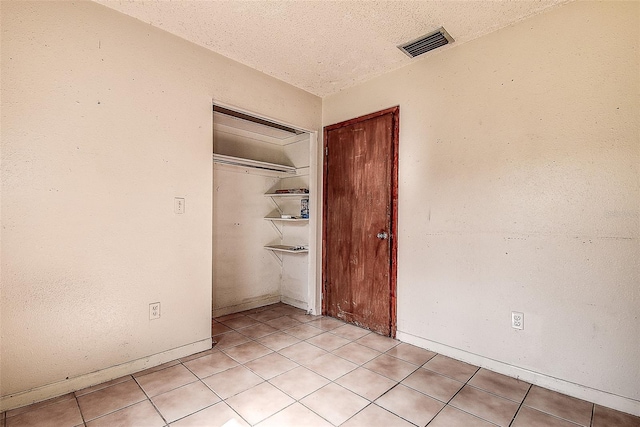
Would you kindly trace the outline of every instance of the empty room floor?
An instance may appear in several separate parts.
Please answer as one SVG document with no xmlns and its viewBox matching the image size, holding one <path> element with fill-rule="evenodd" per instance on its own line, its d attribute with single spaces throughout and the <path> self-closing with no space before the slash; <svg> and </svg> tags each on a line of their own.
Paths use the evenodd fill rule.
<svg viewBox="0 0 640 427">
<path fill-rule="evenodd" d="M 9 411 L 0 415 L 0 427 L 35 426 L 88 426 L 174 426 L 179 427 L 296 426 L 385 426 L 473 427 L 478 426 L 613 427 L 640 426 L 640 418 L 625 414 L 551 391 L 379 335 L 332 318 L 306 315 L 302 310 L 280 303 L 215 319 L 211 325 L 216 344 L 213 349 L 51 400 Z"/>
</svg>

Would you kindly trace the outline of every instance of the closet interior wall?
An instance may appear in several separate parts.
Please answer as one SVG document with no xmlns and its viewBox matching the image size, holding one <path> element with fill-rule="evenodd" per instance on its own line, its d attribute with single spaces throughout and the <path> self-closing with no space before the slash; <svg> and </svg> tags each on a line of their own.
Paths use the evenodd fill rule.
<svg viewBox="0 0 640 427">
<path fill-rule="evenodd" d="M 278 189 L 309 188 L 310 144 L 310 133 L 295 135 L 214 112 L 213 138 L 215 154 L 296 167 L 296 174 L 281 173 L 255 168 L 214 163 L 213 176 L 213 316 L 221 316 L 281 301 L 306 310 L 309 304 L 309 253 L 285 253 L 266 250 L 263 246 L 282 244 L 309 245 L 310 229 L 309 222 L 291 222 L 269 221 L 264 217 L 280 216 L 280 210 L 299 214 L 301 198 L 273 198 L 264 196 Z"/>
</svg>

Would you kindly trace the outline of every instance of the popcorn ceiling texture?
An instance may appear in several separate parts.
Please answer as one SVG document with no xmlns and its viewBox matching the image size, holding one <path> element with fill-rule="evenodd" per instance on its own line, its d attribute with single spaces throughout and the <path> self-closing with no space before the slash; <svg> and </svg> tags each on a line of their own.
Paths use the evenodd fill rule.
<svg viewBox="0 0 640 427">
<path fill-rule="evenodd" d="M 311 1 L 307 2 L 263 1 L 256 2 L 234 1 L 129 1 L 93 0 L 200 45 L 319 96 L 325 96 L 418 60 L 409 58 L 395 47 L 443 26 L 457 42 L 420 57 L 424 58 L 514 23 L 548 8 L 566 2 L 562 0 L 496 2 L 492 1 L 374 1 Z"/>
</svg>

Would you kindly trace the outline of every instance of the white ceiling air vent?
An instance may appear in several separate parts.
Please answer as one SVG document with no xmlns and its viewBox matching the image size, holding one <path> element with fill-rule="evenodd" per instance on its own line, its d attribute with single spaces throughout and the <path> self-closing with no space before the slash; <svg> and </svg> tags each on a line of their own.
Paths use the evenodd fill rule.
<svg viewBox="0 0 640 427">
<path fill-rule="evenodd" d="M 432 50 L 450 43 L 454 42 L 454 40 L 446 31 L 443 27 L 442 27 L 437 30 L 412 41 L 406 43 L 398 46 L 399 49 L 410 57 L 413 58 Z"/>
</svg>

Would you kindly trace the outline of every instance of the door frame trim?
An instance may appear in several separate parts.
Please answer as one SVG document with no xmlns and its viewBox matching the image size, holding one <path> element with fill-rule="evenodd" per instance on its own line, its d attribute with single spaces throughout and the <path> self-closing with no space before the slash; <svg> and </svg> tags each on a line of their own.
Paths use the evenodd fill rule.
<svg viewBox="0 0 640 427">
<path fill-rule="evenodd" d="M 389 269 L 390 277 L 390 335 L 395 338 L 397 326 L 397 249 L 398 189 L 398 162 L 399 140 L 399 105 L 383 110 L 323 127 L 323 156 L 322 179 L 323 183 L 322 210 L 322 314 L 327 315 L 327 297 L 326 268 L 327 212 L 326 208 L 327 200 L 327 190 L 328 180 L 326 179 L 328 166 L 326 153 L 329 131 L 388 114 L 392 114 L 392 152 L 391 179 L 391 240 L 390 263 Z"/>
</svg>

